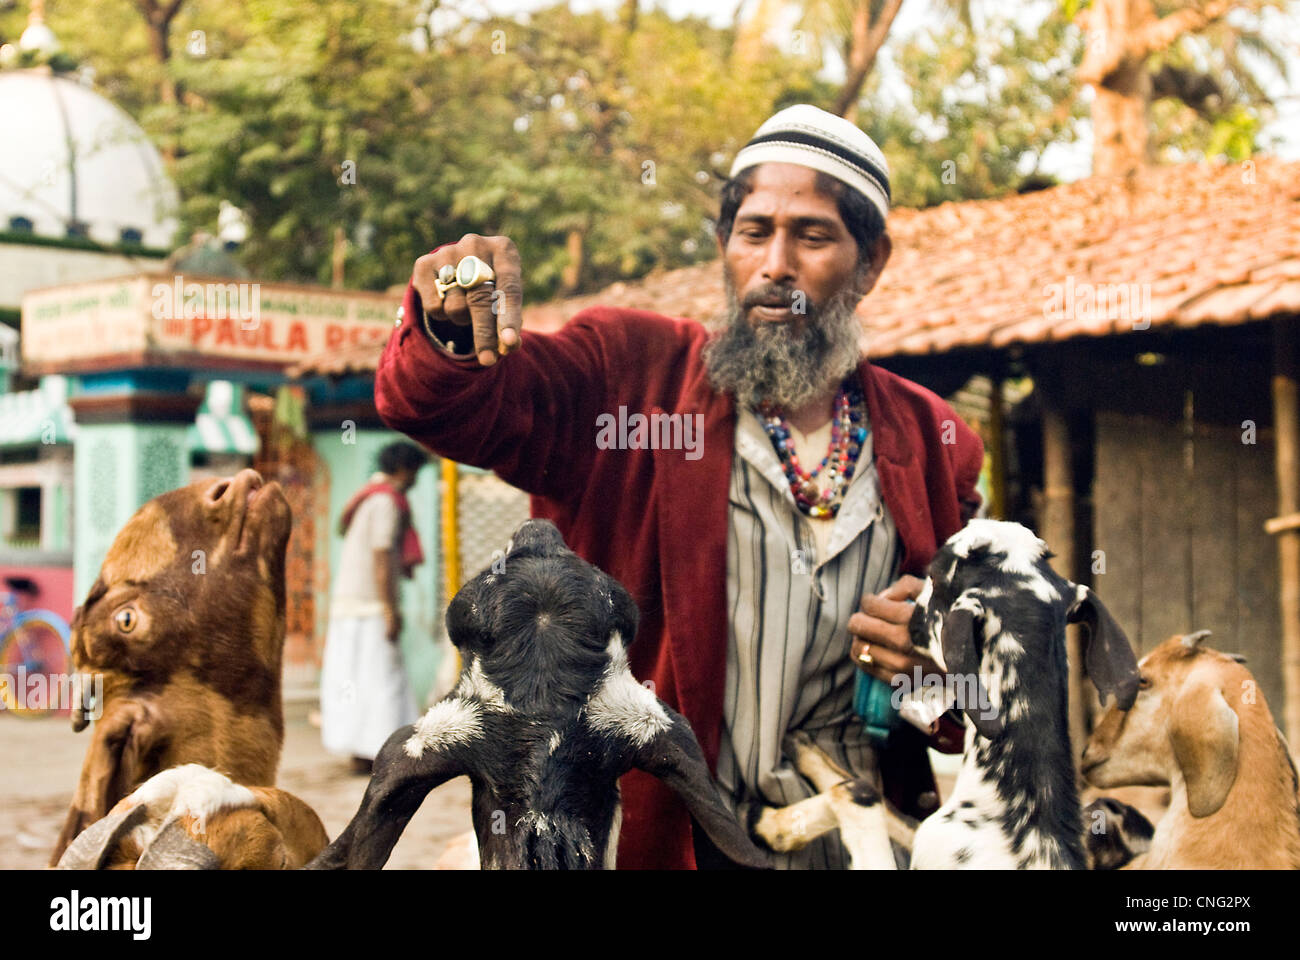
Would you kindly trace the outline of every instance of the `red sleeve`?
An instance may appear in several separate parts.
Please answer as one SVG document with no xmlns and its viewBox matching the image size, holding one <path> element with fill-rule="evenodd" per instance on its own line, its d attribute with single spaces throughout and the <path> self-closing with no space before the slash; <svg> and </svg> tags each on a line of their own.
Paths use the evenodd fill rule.
<svg viewBox="0 0 1300 960">
<path fill-rule="evenodd" d="M 602 339 L 594 323 L 579 315 L 557 334 L 522 333 L 521 348 L 489 367 L 481 367 L 474 358 L 458 359 L 433 346 L 420 327 L 422 309 L 418 295 L 409 284 L 403 306 L 403 319 L 386 344 L 375 377 L 375 405 L 382 421 L 438 454 L 459 462 L 495 471 L 506 482 L 531 494 L 566 500 L 589 472 L 594 457 L 597 417 L 605 405 L 607 359 Z"/>
</svg>

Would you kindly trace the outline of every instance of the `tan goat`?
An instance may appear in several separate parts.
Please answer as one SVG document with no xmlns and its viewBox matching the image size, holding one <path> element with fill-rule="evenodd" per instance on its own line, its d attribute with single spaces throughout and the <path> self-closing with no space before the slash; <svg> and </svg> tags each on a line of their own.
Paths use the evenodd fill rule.
<svg viewBox="0 0 1300 960">
<path fill-rule="evenodd" d="M 1082 770 L 1089 782 L 1098 787 L 1170 784 L 1171 806 L 1157 825 L 1148 853 L 1131 866 L 1143 869 L 1300 869 L 1300 811 L 1297 804 L 1297 775 L 1290 753 L 1250 672 L 1233 656 L 1200 646 L 1209 630 L 1166 640 L 1138 663 L 1141 677 L 1137 700 L 1127 712 L 1113 705 L 1103 715 L 1084 752 Z"/>
<path fill-rule="evenodd" d="M 163 494 L 146 503 L 119 531 L 89 592 L 73 618 L 71 656 L 78 674 L 102 677 L 100 701 L 74 704 L 72 730 L 81 731 L 94 716 L 93 731 L 69 813 L 50 862 L 57 863 L 71 842 L 141 783 L 172 766 L 195 763 L 227 772 L 241 785 L 273 785 L 282 745 L 281 659 L 285 633 L 285 554 L 292 523 L 290 508 L 279 486 L 246 469 L 229 479 L 197 482 Z"/>
<path fill-rule="evenodd" d="M 122 870 L 147 869 L 297 869 L 312 859 L 328 844 L 328 837 L 315 811 L 295 796 L 277 788 L 238 785 L 222 774 L 196 764 L 186 764 L 157 774 L 115 805 L 109 814 L 85 830 L 73 841 L 58 863 L 60 869 L 99 869 Z"/>
</svg>

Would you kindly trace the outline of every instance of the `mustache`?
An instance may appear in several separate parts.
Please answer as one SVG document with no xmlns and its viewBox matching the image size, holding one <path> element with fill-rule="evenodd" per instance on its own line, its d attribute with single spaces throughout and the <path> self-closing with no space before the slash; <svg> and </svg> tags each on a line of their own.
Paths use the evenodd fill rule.
<svg viewBox="0 0 1300 960">
<path fill-rule="evenodd" d="M 802 296 L 808 312 L 814 315 L 817 311 L 817 306 L 806 294 L 792 286 L 777 284 L 767 284 L 750 292 L 743 297 L 740 303 L 741 308 L 746 311 L 755 306 L 778 303 L 782 306 L 790 307 L 795 301 L 796 297 Z"/>
<path fill-rule="evenodd" d="M 703 354 L 709 378 L 714 389 L 731 394 L 740 406 L 755 408 L 767 403 L 782 409 L 794 409 L 829 384 L 846 376 L 858 364 L 861 327 L 854 310 L 861 294 L 851 287 L 829 297 L 820 311 L 805 299 L 807 295 L 788 285 L 768 283 L 740 297 L 729 274 L 724 275 L 727 307 L 714 321 L 715 332 Z M 746 305 L 775 301 L 788 294 L 788 305 L 800 303 L 803 322 L 790 329 L 748 322 Z"/>
</svg>

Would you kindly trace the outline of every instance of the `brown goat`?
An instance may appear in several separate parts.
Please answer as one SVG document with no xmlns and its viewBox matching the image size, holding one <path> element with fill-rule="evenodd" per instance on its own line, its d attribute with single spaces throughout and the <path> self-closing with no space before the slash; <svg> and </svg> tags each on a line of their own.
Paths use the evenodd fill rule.
<svg viewBox="0 0 1300 960">
<path fill-rule="evenodd" d="M 1295 766 L 1255 680 L 1237 658 L 1199 645 L 1210 631 L 1170 638 L 1141 660 L 1139 695 L 1129 711 L 1112 706 L 1104 713 L 1083 754 L 1082 773 L 1097 787 L 1170 784 L 1171 806 L 1156 826 L 1149 851 L 1132 866 L 1144 869 L 1300 869 L 1300 817 Z"/>
<path fill-rule="evenodd" d="M 116 804 L 110 813 L 79 835 L 59 860 L 59 868 L 124 870 L 145 869 L 297 869 L 309 861 L 325 847 L 329 839 L 316 813 L 297 797 L 277 788 L 241 786 L 217 772 L 191 763 L 158 774 Z"/>
<path fill-rule="evenodd" d="M 285 553 L 292 522 L 289 506 L 277 483 L 266 483 L 251 469 L 225 480 L 197 482 L 163 494 L 146 503 L 121 529 L 107 554 L 98 577 L 72 621 L 72 661 L 77 674 L 103 677 L 102 696 L 72 805 L 50 863 L 57 863 L 71 841 L 135 788 L 159 772 L 182 764 L 195 763 L 227 772 L 237 784 L 272 786 L 282 747 L 281 657 L 285 633 Z M 84 729 L 92 704 L 73 704 L 73 731 Z"/>
</svg>

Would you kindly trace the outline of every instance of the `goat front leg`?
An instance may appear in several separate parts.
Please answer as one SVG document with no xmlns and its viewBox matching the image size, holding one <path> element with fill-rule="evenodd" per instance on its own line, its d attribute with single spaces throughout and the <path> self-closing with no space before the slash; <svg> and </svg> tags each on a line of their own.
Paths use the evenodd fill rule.
<svg viewBox="0 0 1300 960">
<path fill-rule="evenodd" d="M 879 790 L 869 780 L 854 777 L 841 767 L 804 732 L 792 734 L 785 747 L 794 758 L 796 769 L 823 793 L 830 811 L 841 831 L 841 840 L 850 853 L 854 869 L 897 869 L 890 839 L 910 852 L 912 830 L 889 810 Z"/>
<path fill-rule="evenodd" d="M 304 869 L 332 869 L 377 870 L 383 867 L 406 826 L 430 791 L 449 779 L 464 772 L 449 748 L 422 736 L 418 724 L 401 727 L 384 744 L 374 762 L 372 775 L 359 809 L 343 832 Z"/>
<path fill-rule="evenodd" d="M 803 732 L 791 734 L 784 744 L 785 753 L 793 758 L 796 769 L 822 793 L 828 791 L 837 784 L 853 779 L 852 774 L 837 765 L 832 758 L 817 746 L 809 735 Z"/>
<path fill-rule="evenodd" d="M 814 840 L 840 825 L 828 795 L 822 793 L 787 806 L 779 808 L 755 804 L 751 809 L 751 821 L 749 828 L 751 835 L 776 852 L 787 853 L 802 849 Z"/>
<path fill-rule="evenodd" d="M 897 863 L 890 840 L 891 820 L 880 792 L 868 780 L 856 778 L 840 767 L 805 734 L 801 732 L 792 735 L 786 742 L 786 751 L 794 760 L 796 769 L 819 790 L 819 794 L 783 808 L 764 807 L 751 814 L 750 833 L 776 852 L 797 851 L 836 827 L 841 830 L 841 841 L 849 852 L 853 869 L 897 869 Z"/>
<path fill-rule="evenodd" d="M 797 770 L 821 791 L 832 816 L 841 830 L 841 840 L 852 856 L 854 869 L 897 869 L 890 840 L 909 853 L 916 826 L 890 808 L 875 785 L 863 778 L 855 778 L 841 767 L 804 732 L 791 735 L 786 744 L 787 753 L 793 756 Z"/>
</svg>

